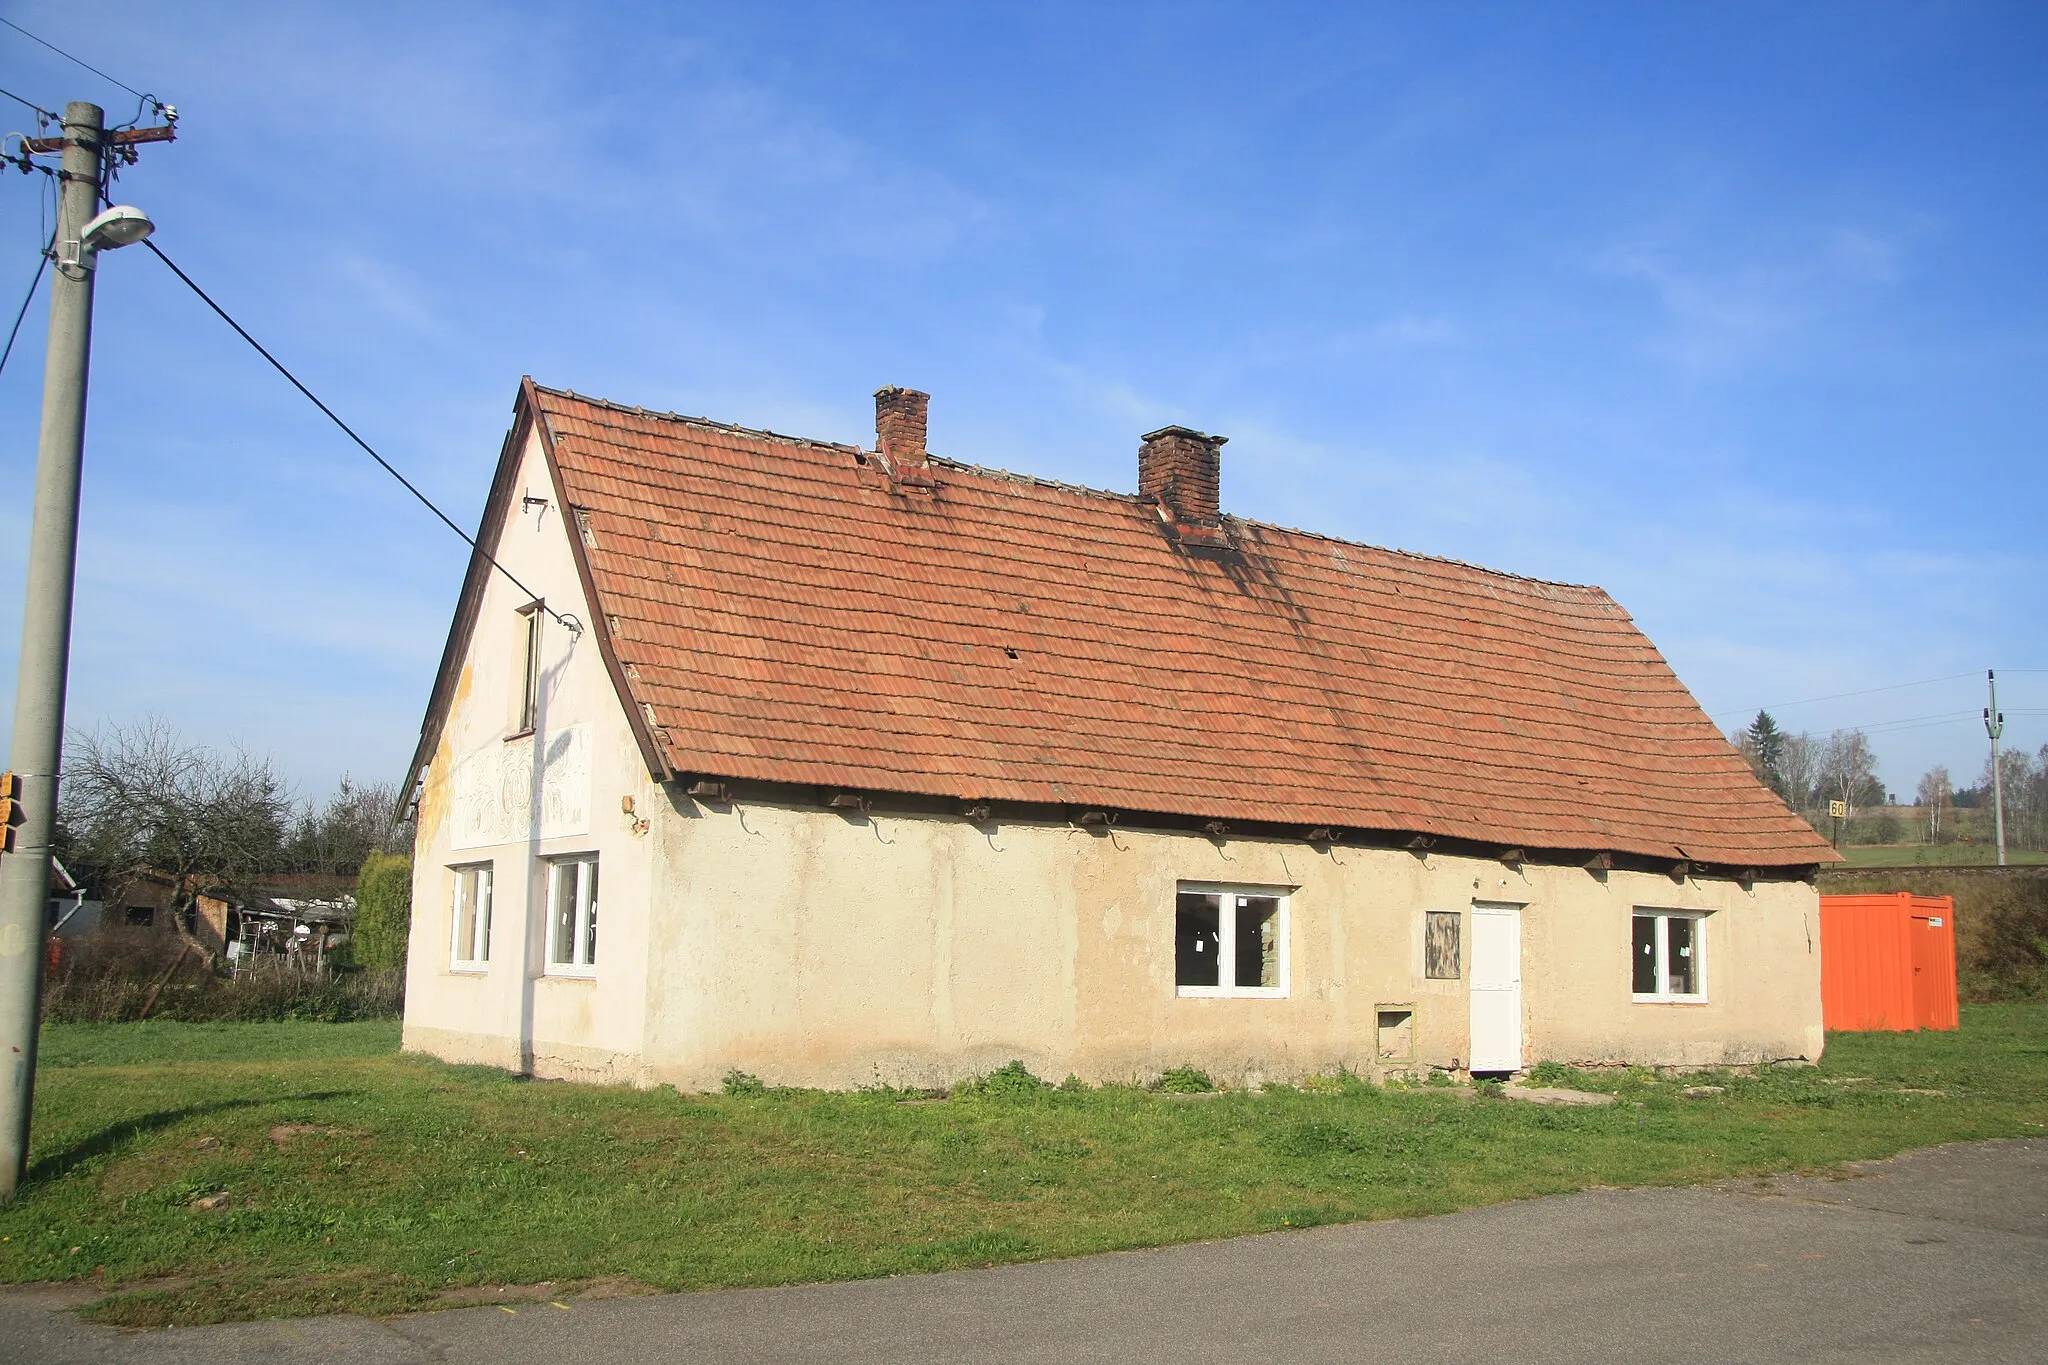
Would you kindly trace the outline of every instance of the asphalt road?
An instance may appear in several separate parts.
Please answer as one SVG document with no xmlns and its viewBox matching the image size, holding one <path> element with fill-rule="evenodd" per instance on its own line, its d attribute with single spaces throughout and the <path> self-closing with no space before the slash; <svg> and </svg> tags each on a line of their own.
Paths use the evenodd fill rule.
<svg viewBox="0 0 2048 1365">
<path fill-rule="evenodd" d="M 66 1310 L 77 1294 L 41 1288 L 0 1292 L 0 1358 L 8 1362 L 301 1362 L 530 1361 L 561 1365 L 666 1362 L 892 1362 L 1067 1361 L 1368 1362 L 2048 1362 L 2048 1139 L 1952 1145 L 1856 1168 L 1848 1178 L 1779 1178 L 1707 1188 L 1591 1192 L 1426 1219 L 1314 1229 L 1153 1251 L 941 1275 L 771 1290 L 718 1292 L 433 1313 L 380 1322 L 348 1317 L 124 1334 L 81 1323 Z"/>
</svg>

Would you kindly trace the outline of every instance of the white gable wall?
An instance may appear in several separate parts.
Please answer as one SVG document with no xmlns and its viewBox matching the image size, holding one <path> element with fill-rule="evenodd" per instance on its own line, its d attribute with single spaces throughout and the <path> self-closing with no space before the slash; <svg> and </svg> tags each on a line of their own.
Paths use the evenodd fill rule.
<svg viewBox="0 0 2048 1365">
<path fill-rule="evenodd" d="M 419 812 L 404 1046 L 445 1057 L 549 1074 L 615 1075 L 617 1058 L 638 1056 L 645 1012 L 644 952 L 649 858 L 643 812 L 662 799 L 626 722 L 592 630 L 577 636 L 551 617 L 542 624 L 539 720 L 532 735 L 515 735 L 522 682 L 523 608 L 530 599 L 501 574 L 491 574 L 440 738 L 425 774 Z M 523 450 L 511 508 L 492 555 L 554 610 L 591 623 L 567 535 L 581 533 L 558 503 L 536 435 Z M 545 967 L 547 858 L 597 853 L 599 971 L 593 976 L 557 976 Z M 493 867 L 494 899 L 489 963 L 480 971 L 458 969 L 450 957 L 455 867 L 484 863 Z M 546 499 L 546 506 L 522 507 L 523 495 Z"/>
</svg>

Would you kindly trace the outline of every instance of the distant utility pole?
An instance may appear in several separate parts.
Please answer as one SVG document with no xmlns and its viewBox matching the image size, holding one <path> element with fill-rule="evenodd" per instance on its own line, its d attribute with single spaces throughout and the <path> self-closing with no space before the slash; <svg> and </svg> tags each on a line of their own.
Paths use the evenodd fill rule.
<svg viewBox="0 0 2048 1365">
<path fill-rule="evenodd" d="M 1998 708 L 1996 697 L 1995 670 L 1987 670 L 1987 680 L 1989 691 L 1989 703 L 1984 710 L 1984 720 L 1990 743 L 1990 755 L 1993 781 L 1994 813 L 1998 865 L 2004 867 L 2007 863 L 2002 791 L 2002 770 L 2000 748 L 2004 719 Z"/>
<path fill-rule="evenodd" d="M 100 251 L 142 240 L 152 228 L 146 216 L 132 208 L 98 209 L 111 158 L 136 142 L 170 140 L 170 127 L 105 134 L 103 110 L 92 103 L 74 102 L 66 106 L 61 139 L 26 139 L 22 155 L 62 152 L 58 226 L 52 246 L 55 267 L 10 767 L 20 812 L 12 851 L 0 856 L 0 1202 L 10 1201 L 26 1170 L 33 1093 L 52 844 L 64 721 L 95 272 Z"/>
</svg>

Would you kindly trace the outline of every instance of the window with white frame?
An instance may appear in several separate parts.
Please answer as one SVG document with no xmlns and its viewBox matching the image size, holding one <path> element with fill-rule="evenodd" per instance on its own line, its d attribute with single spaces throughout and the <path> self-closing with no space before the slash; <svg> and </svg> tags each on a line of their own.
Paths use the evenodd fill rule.
<svg viewBox="0 0 2048 1365">
<path fill-rule="evenodd" d="M 488 863 L 453 868 L 454 884 L 452 910 L 451 965 L 458 970 L 483 970 L 489 961 L 492 909 L 492 867 Z"/>
<path fill-rule="evenodd" d="M 1699 1001 L 1707 998 L 1704 977 L 1704 917 L 1701 913 L 1639 909 L 1633 915 L 1632 946 L 1632 993 L 1636 1001 Z"/>
<path fill-rule="evenodd" d="M 1273 889 L 1183 884 L 1177 889 L 1175 925 L 1177 995 L 1188 997 L 1280 998 L 1287 995 L 1289 982 L 1288 893 Z"/>
<path fill-rule="evenodd" d="M 548 862 L 546 900 L 548 910 L 547 969 L 550 974 L 590 974 L 594 972 L 598 926 L 598 859 L 594 854 L 553 859 Z"/>
</svg>

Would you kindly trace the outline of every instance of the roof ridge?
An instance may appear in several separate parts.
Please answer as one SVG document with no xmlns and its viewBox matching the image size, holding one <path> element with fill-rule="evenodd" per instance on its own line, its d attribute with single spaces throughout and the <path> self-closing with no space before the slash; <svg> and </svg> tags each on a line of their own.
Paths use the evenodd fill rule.
<svg viewBox="0 0 2048 1365">
<path fill-rule="evenodd" d="M 1598 585 L 1540 578 L 1445 556 L 1375 544 L 1227 513 L 1222 513 L 1224 521 L 1289 534 L 1349 548 L 1368 550 L 1424 562 L 1448 565 L 1503 578 L 1544 586 L 1584 589 L 1606 594 Z M 1042 476 L 985 466 L 933 453 L 928 458 L 932 464 L 1013 482 L 1148 505 L 1151 500 L 1141 495 L 1071 483 Z"/>
<path fill-rule="evenodd" d="M 1462 568 L 1496 577 L 1543 586 L 1581 589 L 1600 593 L 1612 599 L 1600 585 L 1563 580 L 1551 580 L 1440 555 L 1397 547 L 1381 546 L 1305 529 L 1224 513 L 1224 519 L 1267 530 L 1274 530 L 1343 547 L 1370 550 L 1413 560 Z"/>
<path fill-rule="evenodd" d="M 537 392 L 607 410 L 626 413 L 655 420 L 671 421 L 694 427 L 801 446 L 865 454 L 863 448 L 853 444 L 798 436 L 670 411 L 658 411 L 535 383 L 534 387 Z"/>
<path fill-rule="evenodd" d="M 1599 585 L 1525 575 L 1451 557 L 1361 541 L 1292 526 L 1224 513 L 1226 521 L 1346 547 L 1392 555 L 1403 559 L 1450 566 L 1517 582 L 1541 586 L 1589 590 L 1613 598 Z M 534 383 L 537 391 L 601 408 L 711 430 L 802 446 L 864 454 L 868 453 L 862 446 L 798 436 L 670 411 L 658 411 Z M 927 457 L 933 465 L 1006 481 L 1142 505 L 1150 502 L 1141 495 L 1083 485 L 931 453 Z"/>
</svg>

